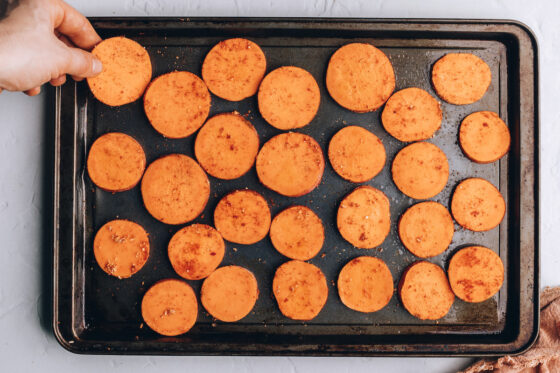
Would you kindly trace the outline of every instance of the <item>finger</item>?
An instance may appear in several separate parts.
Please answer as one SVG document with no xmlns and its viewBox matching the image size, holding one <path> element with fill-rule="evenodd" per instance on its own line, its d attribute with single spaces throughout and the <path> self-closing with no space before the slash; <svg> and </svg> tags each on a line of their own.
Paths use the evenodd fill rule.
<svg viewBox="0 0 560 373">
<path fill-rule="evenodd" d="M 69 47 L 73 48 L 77 47 L 64 35 L 61 34 L 57 36 L 59 40 L 61 40 L 65 45 Z"/>
<path fill-rule="evenodd" d="M 80 13 L 62 0 L 53 0 L 55 6 L 51 7 L 53 11 L 54 27 L 58 32 L 65 35 L 77 46 L 84 49 L 91 50 L 101 39 L 88 20 Z"/>
<path fill-rule="evenodd" d="M 1 87 L 0 89 L 0 93 L 2 93 L 3 89 Z"/>
<path fill-rule="evenodd" d="M 66 59 L 67 63 L 66 67 L 64 72 L 69 74 L 73 76 L 81 77 L 81 78 L 94 76 L 98 74 L 102 71 L 102 66 L 101 62 L 94 56 L 90 53 L 78 48 L 68 48 L 67 51 L 68 55 Z"/>
<path fill-rule="evenodd" d="M 38 95 L 41 91 L 41 86 L 37 87 L 24 91 L 25 94 L 29 96 L 34 96 Z"/>
<path fill-rule="evenodd" d="M 75 45 L 65 36 L 59 33 L 55 32 L 55 35 L 56 33 L 58 39 L 63 42 L 66 46 L 73 48 L 75 48 Z M 82 81 L 83 79 L 82 77 L 78 76 L 72 75 L 72 79 L 75 81 Z"/>
<path fill-rule="evenodd" d="M 66 82 L 66 76 L 65 74 L 50 80 L 50 84 L 55 87 L 62 85 Z"/>
</svg>

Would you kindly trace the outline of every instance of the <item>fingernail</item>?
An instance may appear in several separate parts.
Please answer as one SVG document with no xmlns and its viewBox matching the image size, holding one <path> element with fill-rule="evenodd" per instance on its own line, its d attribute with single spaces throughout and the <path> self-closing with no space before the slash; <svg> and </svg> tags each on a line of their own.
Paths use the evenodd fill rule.
<svg viewBox="0 0 560 373">
<path fill-rule="evenodd" d="M 100 60 L 96 58 L 93 59 L 92 71 L 94 74 L 98 74 L 102 72 L 102 64 Z"/>
</svg>

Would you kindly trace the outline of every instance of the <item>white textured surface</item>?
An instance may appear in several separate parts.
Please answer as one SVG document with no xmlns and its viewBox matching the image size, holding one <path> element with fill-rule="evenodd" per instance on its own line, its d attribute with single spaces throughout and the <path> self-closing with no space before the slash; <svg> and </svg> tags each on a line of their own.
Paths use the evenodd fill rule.
<svg viewBox="0 0 560 373">
<path fill-rule="evenodd" d="M 45 127 L 53 125 L 44 121 L 44 94 L 32 99 L 18 93 L 2 93 L 0 97 L 0 235 L 2 242 L 0 249 L 0 359 L 3 372 L 38 371 L 123 372 L 146 368 L 142 371 L 269 372 L 387 372 L 452 372 L 467 365 L 470 359 L 376 358 L 281 358 L 259 357 L 138 357 L 82 356 L 70 354 L 59 346 L 49 330 L 44 327 L 50 320 L 41 320 L 41 308 L 45 301 L 41 293 L 41 281 L 49 280 L 43 276 L 42 208 L 44 135 Z M 560 1 L 492 0 L 452 2 L 448 1 L 360 0 L 339 1 L 275 0 L 200 0 L 196 1 L 168 0 L 72 0 L 71 4 L 88 16 L 265 16 L 385 17 L 506 18 L 519 20 L 529 25 L 536 34 L 540 46 L 541 106 L 541 198 L 543 205 L 541 216 L 541 282 L 543 286 L 560 284 L 559 268 L 560 255 L 555 234 L 560 224 L 560 114 L 558 110 L 560 79 L 560 29 L 557 22 L 560 15 Z"/>
</svg>

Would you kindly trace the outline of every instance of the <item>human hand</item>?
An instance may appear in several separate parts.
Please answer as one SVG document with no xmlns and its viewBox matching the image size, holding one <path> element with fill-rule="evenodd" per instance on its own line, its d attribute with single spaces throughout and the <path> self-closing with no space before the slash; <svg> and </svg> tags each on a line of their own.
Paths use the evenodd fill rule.
<svg viewBox="0 0 560 373">
<path fill-rule="evenodd" d="M 84 16 L 62 0 L 16 0 L 4 19 L 0 16 L 0 92 L 4 89 L 10 91 L 22 91 L 31 96 L 40 93 L 40 85 L 49 82 L 54 86 L 62 85 L 66 80 L 67 73 L 77 80 L 96 75 L 102 71 L 102 63 L 89 52 L 101 39 L 89 22 Z"/>
</svg>

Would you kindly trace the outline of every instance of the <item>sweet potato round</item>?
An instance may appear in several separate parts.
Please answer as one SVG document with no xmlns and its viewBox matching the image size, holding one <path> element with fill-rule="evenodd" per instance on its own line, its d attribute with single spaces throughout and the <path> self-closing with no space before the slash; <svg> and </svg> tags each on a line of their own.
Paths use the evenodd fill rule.
<svg viewBox="0 0 560 373">
<path fill-rule="evenodd" d="M 383 169 L 386 159 L 386 153 L 383 144 L 379 138 L 369 131 L 364 128 L 357 126 L 347 126 L 337 132 L 332 138 L 329 144 L 328 155 L 331 164 L 336 173 L 346 180 L 356 183 L 366 182 L 374 177 Z"/>
<path fill-rule="evenodd" d="M 222 41 L 211 49 L 204 60 L 202 67 L 202 76 L 211 92 L 217 96 L 230 101 L 240 101 L 248 97 L 255 95 L 266 71 L 266 59 L 264 54 L 260 47 L 250 40 L 239 38 L 235 38 Z"/>
<path fill-rule="evenodd" d="M 150 245 L 147 232 L 139 224 L 126 220 L 121 219 L 111 221 L 103 225 L 97 232 L 95 236 L 93 245 L 95 258 L 98 264 L 106 273 L 119 278 L 128 278 L 140 270 L 145 264 L 149 256 L 150 250 Z"/>
<path fill-rule="evenodd" d="M 398 152 L 393 161 L 392 168 L 392 175 L 395 183 L 399 190 L 409 197 L 417 199 L 426 199 L 434 197 L 442 191 L 447 183 L 449 175 L 449 166 L 446 155 L 440 148 L 433 144 L 425 142 L 417 142 L 405 147 Z"/>
<path fill-rule="evenodd" d="M 215 209 L 214 214 L 214 224 L 216 228 L 227 241 L 247 245 L 255 243 L 263 239 L 267 234 L 269 230 L 271 222 L 271 214 L 266 200 L 257 192 L 250 190 L 237 190 L 228 194 L 220 200 Z"/>
<path fill-rule="evenodd" d="M 326 79 L 326 86 L 332 98 L 341 106 L 355 112 L 368 112 L 376 110 L 385 103 L 395 88 L 395 74 L 390 61 L 384 53 L 372 45 L 363 43 L 352 43 L 339 48 L 331 57 L 327 68 Z"/>
<path fill-rule="evenodd" d="M 388 199 L 383 192 L 370 186 L 361 186 L 355 189 L 342 200 L 338 209 L 337 216 L 337 223 L 338 229 L 343 238 L 358 248 L 369 249 L 376 247 L 382 244 L 390 231 L 390 204 Z"/>
<path fill-rule="evenodd" d="M 510 146 L 510 135 L 508 127 L 505 123 L 496 113 L 488 111 L 481 111 L 469 115 L 462 121 L 459 132 L 459 140 L 461 148 L 467 157 L 473 161 L 479 163 L 491 163 L 496 161 L 503 157 L 509 150 Z"/>
<path fill-rule="evenodd" d="M 270 228 L 270 235 L 271 241 L 276 250 L 286 257 L 303 261 L 308 260 L 316 256 L 322 248 L 325 236 L 322 221 L 312 210 L 304 206 L 291 206 L 276 215 L 272 221 Z"/>
<path fill-rule="evenodd" d="M 194 325 L 197 319 L 198 311 L 198 304 L 196 296 L 190 285 L 185 282 L 174 279 L 166 279 L 158 282 L 151 287 L 145 294 L 142 300 L 141 309 L 142 316 L 147 325 L 153 330 L 161 335 L 170 336 L 176 336 L 188 332 Z"/>
<path fill-rule="evenodd" d="M 462 181 L 456 188 L 453 194 L 451 204 L 451 211 L 456 221 L 463 227 L 473 231 L 488 231 L 498 226 L 504 218 L 506 209 L 505 202 L 501 194 L 497 188 L 489 182 L 480 178 L 470 178 Z"/>
<path fill-rule="evenodd" d="M 190 157 L 180 154 L 171 154 L 160 158 L 151 163 L 146 170 L 141 185 L 141 192 L 145 207 L 152 216 L 162 222 L 169 224 L 184 224 L 196 218 L 203 210 L 208 200 L 210 192 L 210 186 L 207 176 L 199 165 Z"/>
<path fill-rule="evenodd" d="M 293 132 L 276 135 L 264 144 L 257 156 L 256 165 L 257 174 L 261 183 L 270 189 L 280 194 L 291 197 L 296 197 L 309 193 L 320 183 L 324 169 L 324 159 L 322 151 L 318 143 L 309 135 Z"/>
<path fill-rule="evenodd" d="M 450 287 L 449 282 L 444 271 L 438 265 L 425 261 L 414 262 L 404 272 L 399 283 L 398 290 L 401 301 L 409 313 L 422 320 L 437 320 L 447 315 L 454 301 L 455 297 Z"/>
<path fill-rule="evenodd" d="M 328 289 L 325 277 L 321 270 L 312 264 L 296 260 L 292 260 L 283 264 L 276 270 L 273 281 L 273 293 L 282 314 L 287 317 L 296 320 L 310 320 L 317 316 L 324 306 L 327 300 L 328 294 Z"/>
<path fill-rule="evenodd" d="M 419 257 L 424 258 L 432 257 L 441 254 L 448 248 L 452 241 L 454 233 L 454 226 L 452 218 L 446 207 L 439 203 L 431 201 L 422 202 L 410 207 L 401 217 L 398 224 L 398 230 L 399 236 L 403 244 L 410 252 Z"/>
<path fill-rule="evenodd" d="M 320 92 L 319 87 L 313 76 L 308 72 L 301 68 L 293 66 L 284 66 L 272 71 L 262 80 L 258 93 L 258 104 L 260 113 L 265 120 L 274 127 L 282 130 L 286 130 L 300 128 L 310 123 L 315 116 L 319 107 L 320 101 Z"/>
<path fill-rule="evenodd" d="M 375 312 L 385 307 L 389 302 L 394 292 L 393 279 L 390 271 L 386 264 L 381 259 L 365 256 L 353 259 L 342 268 L 338 277 L 338 290 L 341 301 L 349 308 L 363 313 Z"/>
<path fill-rule="evenodd" d="M 92 145 L 88 156 L 87 163 L 88 174 L 93 182 L 101 189 L 112 192 L 116 192 L 125 191 L 131 189 L 138 184 L 144 172 L 146 165 L 146 159 L 144 151 L 141 145 L 133 138 L 125 134 L 113 132 L 105 134 L 96 139 Z"/>
<path fill-rule="evenodd" d="M 449 53 L 438 60 L 434 65 L 432 71 L 432 83 L 439 97 L 452 104 L 459 105 L 464 105 L 474 103 L 482 98 L 490 86 L 492 77 L 490 68 L 482 59 L 472 54 L 466 53 Z"/>
<path fill-rule="evenodd" d="M 227 266 L 219 268 L 204 280 L 201 289 L 201 302 L 208 313 L 218 320 L 226 322 L 234 322 L 243 318 L 251 312 L 258 298 L 259 293 L 257 281 L 254 275 L 248 270 L 242 267 L 236 266 Z"/>
<path fill-rule="evenodd" d="M 387 102 L 383 110 L 381 119 L 385 129 L 390 135 L 403 142 L 410 142 L 424 140 L 431 138 L 441 125 L 442 117 L 442 112 L 439 102 L 427 92 L 422 89 L 413 87 L 400 90 L 392 95 Z"/>
<path fill-rule="evenodd" d="M 491 250 L 485 247 L 479 246 L 473 246 L 464 248 L 455 253 L 451 259 L 448 270 L 448 274 L 451 287 L 456 296 L 465 301 L 473 303 L 482 302 L 490 298 L 500 290 L 504 280 L 504 266 L 499 256 Z"/>
<path fill-rule="evenodd" d="M 256 157 L 259 149 L 259 138 L 257 132 L 251 123 L 237 112 L 219 114 L 209 119 L 200 130 L 195 141 L 195 155 L 200 164 L 205 170 L 209 174 L 217 178 L 228 180 L 236 179 L 248 172 L 255 162 Z"/>
<path fill-rule="evenodd" d="M 152 67 L 149 55 L 145 49 L 141 45 L 134 41 L 124 37 L 120 36 L 106 39 L 101 42 L 92 50 L 92 54 L 102 62 L 103 66 L 103 71 L 98 76 L 86 78 L 91 91 L 98 100 L 109 106 L 119 106 L 133 102 L 142 96 L 152 77 Z"/>
<path fill-rule="evenodd" d="M 204 224 L 193 224 L 183 228 L 174 234 L 168 245 L 168 257 L 175 271 L 182 277 L 189 280 L 197 280 L 205 278 L 213 272 L 221 262 L 224 256 L 225 250 L 225 244 L 221 235 L 216 229 Z"/>
<path fill-rule="evenodd" d="M 208 116 L 211 104 L 211 98 L 205 83 L 195 75 L 186 71 L 175 71 L 160 76 L 153 80 L 148 87 L 144 96 L 144 107 L 146 115 L 154 129 L 167 138 L 182 138 L 190 136 L 202 126 Z"/>
</svg>

